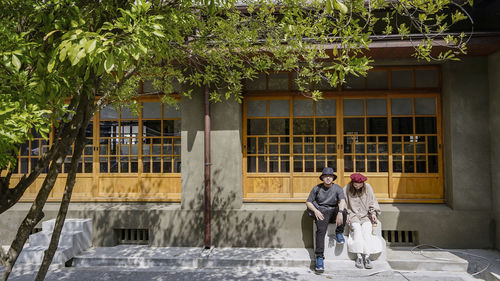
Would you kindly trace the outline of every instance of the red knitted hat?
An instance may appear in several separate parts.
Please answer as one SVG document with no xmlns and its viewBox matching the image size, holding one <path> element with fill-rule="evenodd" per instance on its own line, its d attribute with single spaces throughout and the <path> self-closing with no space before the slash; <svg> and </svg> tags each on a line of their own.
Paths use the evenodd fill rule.
<svg viewBox="0 0 500 281">
<path fill-rule="evenodd" d="M 362 183 L 366 181 L 367 179 L 368 178 L 363 175 L 359 173 L 354 173 L 353 175 L 352 173 L 350 177 L 352 181 L 358 183 Z"/>
</svg>

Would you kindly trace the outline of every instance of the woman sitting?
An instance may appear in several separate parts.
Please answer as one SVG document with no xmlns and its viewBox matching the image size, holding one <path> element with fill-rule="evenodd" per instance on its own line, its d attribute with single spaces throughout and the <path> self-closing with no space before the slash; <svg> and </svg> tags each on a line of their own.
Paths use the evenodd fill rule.
<svg viewBox="0 0 500 281">
<path fill-rule="evenodd" d="M 357 254 L 355 266 L 359 268 L 363 268 L 363 254 L 364 256 L 364 266 L 367 270 L 373 268 L 370 258 L 370 254 L 380 253 L 382 249 L 381 239 L 372 234 L 372 224 L 377 224 L 377 216 L 381 213 L 379 205 L 375 197 L 372 187 L 366 182 L 367 178 L 361 174 L 355 173 L 350 176 L 351 181 L 344 189 L 347 207 L 347 224 L 349 224 L 351 231 L 347 241 L 348 251 Z"/>
</svg>

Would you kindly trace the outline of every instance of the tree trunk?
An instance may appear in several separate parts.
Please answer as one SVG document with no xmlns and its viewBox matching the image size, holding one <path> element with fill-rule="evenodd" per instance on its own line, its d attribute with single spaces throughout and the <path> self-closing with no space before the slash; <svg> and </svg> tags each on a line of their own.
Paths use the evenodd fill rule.
<svg viewBox="0 0 500 281">
<path fill-rule="evenodd" d="M 90 119 L 90 108 L 88 108 L 85 119 L 82 125 L 75 141 L 73 153 L 64 193 L 53 231 L 48 249 L 44 253 L 44 257 L 36 277 L 35 281 L 43 281 L 45 278 L 50 265 L 57 250 L 62 230 L 67 213 L 72 194 L 73 189 L 75 182 L 79 159 L 80 161 L 86 142 L 86 138 L 85 131 Z"/>
<path fill-rule="evenodd" d="M 77 110 L 71 122 L 66 128 L 66 132 L 62 134 L 62 138 L 56 142 L 56 156 L 50 165 L 48 173 L 37 196 L 28 213 L 18 229 L 16 236 L 9 249 L 5 263 L 5 271 L 2 277 L 2 281 L 6 281 L 12 270 L 18 257 L 24 246 L 33 228 L 40 222 L 44 215 L 42 211 L 49 195 L 54 185 L 62 165 L 66 156 L 66 152 L 74 141 L 86 116 L 88 105 L 90 101 L 90 95 L 84 93 L 80 93 L 80 99 Z"/>
<path fill-rule="evenodd" d="M 33 228 L 40 222 L 44 215 L 42 211 L 45 203 L 54 184 L 57 178 L 58 170 L 61 167 L 64 156 L 57 158 L 57 161 L 53 161 L 46 178 L 43 183 L 42 187 L 38 194 L 27 215 L 21 224 L 16 235 L 16 237 L 12 243 L 8 252 L 8 256 L 5 263 L 5 271 L 1 280 L 6 281 L 11 272 L 16 261 Z"/>
</svg>

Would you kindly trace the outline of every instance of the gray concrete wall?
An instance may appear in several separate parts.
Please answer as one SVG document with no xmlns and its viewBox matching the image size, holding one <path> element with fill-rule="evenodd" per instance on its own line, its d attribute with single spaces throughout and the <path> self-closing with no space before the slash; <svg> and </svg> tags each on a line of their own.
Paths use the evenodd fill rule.
<svg viewBox="0 0 500 281">
<path fill-rule="evenodd" d="M 442 68 L 443 86 L 442 96 L 443 104 L 444 161 L 446 198 L 449 205 L 453 210 L 487 211 L 492 208 L 491 196 L 490 165 L 490 143 L 489 122 L 488 65 L 487 58 L 466 58 L 461 61 L 445 63 Z"/>
<path fill-rule="evenodd" d="M 493 204 L 493 217 L 495 221 L 496 236 L 495 243 L 496 248 L 500 250 L 500 110 L 499 112 L 500 104 L 500 51 L 499 51 L 489 57 L 488 62 L 488 66 L 490 98 L 490 105 L 489 110 L 490 114 L 491 152 L 491 180 Z"/>
</svg>

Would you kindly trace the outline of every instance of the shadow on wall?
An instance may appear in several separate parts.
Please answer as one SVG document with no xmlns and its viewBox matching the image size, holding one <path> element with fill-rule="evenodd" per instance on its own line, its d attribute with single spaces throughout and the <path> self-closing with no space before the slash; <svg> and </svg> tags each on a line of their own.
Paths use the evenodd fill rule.
<svg viewBox="0 0 500 281">
<path fill-rule="evenodd" d="M 184 204 L 174 203 L 101 203 L 87 207 L 83 214 L 74 214 L 81 216 L 92 217 L 94 225 L 94 241 L 99 243 L 95 246 L 113 246 L 119 244 L 118 229 L 149 229 L 149 245 L 154 246 L 179 246 L 200 247 L 204 246 L 204 185 L 203 181 L 190 189 L 197 194 Z M 281 229 L 287 216 L 286 211 L 266 210 L 257 207 L 250 210 L 245 210 L 234 206 L 234 202 L 241 199 L 241 195 L 232 190 L 227 191 L 214 180 L 212 186 L 212 219 L 211 223 L 212 245 L 218 247 L 283 247 L 281 235 L 287 235 Z M 221 171 L 216 169 L 213 173 L 213 179 L 217 179 Z"/>
<path fill-rule="evenodd" d="M 282 239 L 279 235 L 286 218 L 286 213 L 269 210 L 264 210 L 257 208 L 253 208 L 249 210 L 242 209 L 235 206 L 235 201 L 242 200 L 242 193 L 234 191 L 231 187 L 230 191 L 225 191 L 223 186 L 219 185 L 218 180 L 221 176 L 222 172 L 219 168 L 212 172 L 213 177 L 212 186 L 212 242 L 214 246 L 219 247 L 283 247 Z"/>
</svg>

